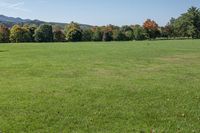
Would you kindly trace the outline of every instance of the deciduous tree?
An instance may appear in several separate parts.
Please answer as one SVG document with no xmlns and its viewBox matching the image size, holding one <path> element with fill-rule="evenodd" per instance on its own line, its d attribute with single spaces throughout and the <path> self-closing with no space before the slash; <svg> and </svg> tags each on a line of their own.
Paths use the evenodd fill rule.
<svg viewBox="0 0 200 133">
<path fill-rule="evenodd" d="M 71 22 L 70 24 L 66 26 L 65 31 L 67 41 L 78 42 L 76 41 L 81 41 L 82 39 L 82 31 L 78 23 Z"/>
<path fill-rule="evenodd" d="M 122 26 L 120 30 L 121 30 L 121 31 L 124 35 L 124 39 L 122 40 L 128 41 L 133 40 L 133 36 L 134 38 L 133 34 L 133 30 L 131 26 L 125 25 L 126 26 Z"/>
<path fill-rule="evenodd" d="M 92 37 L 93 33 L 91 29 L 90 28 L 88 29 L 84 29 L 82 32 L 82 41 L 91 41 L 92 39 Z"/>
<path fill-rule="evenodd" d="M 146 38 L 146 33 L 144 29 L 144 28 L 139 25 L 135 25 L 134 28 L 134 39 L 137 40 L 145 40 Z"/>
<path fill-rule="evenodd" d="M 63 31 L 56 29 L 58 30 L 53 31 L 53 36 L 54 42 L 62 42 L 66 41 L 65 37 L 65 33 L 64 35 Z"/>
<path fill-rule="evenodd" d="M 93 31 L 92 40 L 93 41 L 102 41 L 103 34 L 100 27 L 95 27 L 91 30 Z"/>
<path fill-rule="evenodd" d="M 52 26 L 47 24 L 42 24 L 44 25 L 40 25 L 36 30 L 34 35 L 36 43 L 37 42 L 53 42 L 53 35 Z"/>
<path fill-rule="evenodd" d="M 124 41 L 126 37 L 125 36 L 120 29 L 115 29 L 113 32 L 113 33 L 112 37 L 114 41 Z"/>
<path fill-rule="evenodd" d="M 115 27 L 116 26 L 111 25 L 107 25 L 109 26 L 106 26 L 102 28 L 103 32 L 102 42 L 103 41 L 112 41 L 113 40 L 112 35 L 113 37 L 113 31 Z"/>
<path fill-rule="evenodd" d="M 15 43 L 24 42 L 31 42 L 31 36 L 30 32 L 26 27 L 22 27 L 18 25 L 15 25 L 11 28 L 10 33 L 10 41 Z"/>
<path fill-rule="evenodd" d="M 143 27 L 146 31 L 149 39 L 155 39 L 159 34 L 159 29 L 158 31 L 159 26 L 158 25 L 155 21 L 148 19 L 144 22 Z"/>
<path fill-rule="evenodd" d="M 5 25 L 1 24 L 0 25 L 0 43 L 8 43 L 9 41 L 9 37 L 10 31 L 9 30 Z"/>
</svg>

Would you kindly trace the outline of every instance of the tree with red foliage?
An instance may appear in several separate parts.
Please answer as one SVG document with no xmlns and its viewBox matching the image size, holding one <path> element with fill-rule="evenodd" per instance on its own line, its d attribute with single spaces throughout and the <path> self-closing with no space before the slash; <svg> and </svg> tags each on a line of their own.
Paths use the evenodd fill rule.
<svg viewBox="0 0 200 133">
<path fill-rule="evenodd" d="M 143 27 L 146 31 L 149 39 L 156 39 L 156 37 L 158 37 L 160 33 L 159 31 L 159 27 L 157 23 L 155 21 L 148 19 L 144 22 Z"/>
</svg>

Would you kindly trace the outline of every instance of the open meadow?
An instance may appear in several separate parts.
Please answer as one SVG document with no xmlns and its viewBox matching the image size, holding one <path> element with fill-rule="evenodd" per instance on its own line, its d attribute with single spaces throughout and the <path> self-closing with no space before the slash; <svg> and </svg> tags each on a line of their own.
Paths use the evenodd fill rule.
<svg viewBox="0 0 200 133">
<path fill-rule="evenodd" d="M 0 132 L 6 133 L 23 132 L 47 133 L 70 132 L 74 133 L 91 132 L 107 133 L 114 132 L 123 133 L 134 132 L 149 133 L 154 131 L 159 133 L 163 132 L 170 133 L 200 133 L 200 40 L 170 40 L 168 41 L 141 41 L 119 42 L 90 42 L 68 43 L 40 43 L 0 44 Z"/>
</svg>

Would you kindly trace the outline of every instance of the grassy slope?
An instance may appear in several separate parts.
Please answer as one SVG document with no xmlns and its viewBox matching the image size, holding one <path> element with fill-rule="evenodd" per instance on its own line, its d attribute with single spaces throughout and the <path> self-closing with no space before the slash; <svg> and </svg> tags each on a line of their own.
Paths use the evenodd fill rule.
<svg viewBox="0 0 200 133">
<path fill-rule="evenodd" d="M 176 41 L 128 42 L 96 43 L 78 43 L 74 44 L 68 43 L 64 44 L 60 43 L 56 44 L 28 44 L 0 45 L 0 129 L 4 132 L 85 132 L 141 132 L 139 131 L 150 132 L 151 128 L 158 132 L 181 132 L 186 133 L 194 131 L 200 132 L 200 40 L 189 41 Z"/>
</svg>

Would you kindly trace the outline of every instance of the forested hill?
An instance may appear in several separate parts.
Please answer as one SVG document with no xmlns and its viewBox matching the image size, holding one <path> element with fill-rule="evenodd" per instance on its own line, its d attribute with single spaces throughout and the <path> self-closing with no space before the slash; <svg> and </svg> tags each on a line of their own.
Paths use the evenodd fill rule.
<svg viewBox="0 0 200 133">
<path fill-rule="evenodd" d="M 16 24 L 22 25 L 27 24 L 33 24 L 38 26 L 42 24 L 46 23 L 50 24 L 54 26 L 55 25 L 62 27 L 64 30 L 64 27 L 68 24 L 66 23 L 51 22 L 47 22 L 38 20 L 24 19 L 17 17 L 17 18 L 5 16 L 6 15 L 0 15 L 0 23 L 6 25 L 7 27 L 11 27 Z M 80 24 L 81 28 L 91 28 L 92 26 L 84 24 Z"/>
</svg>

